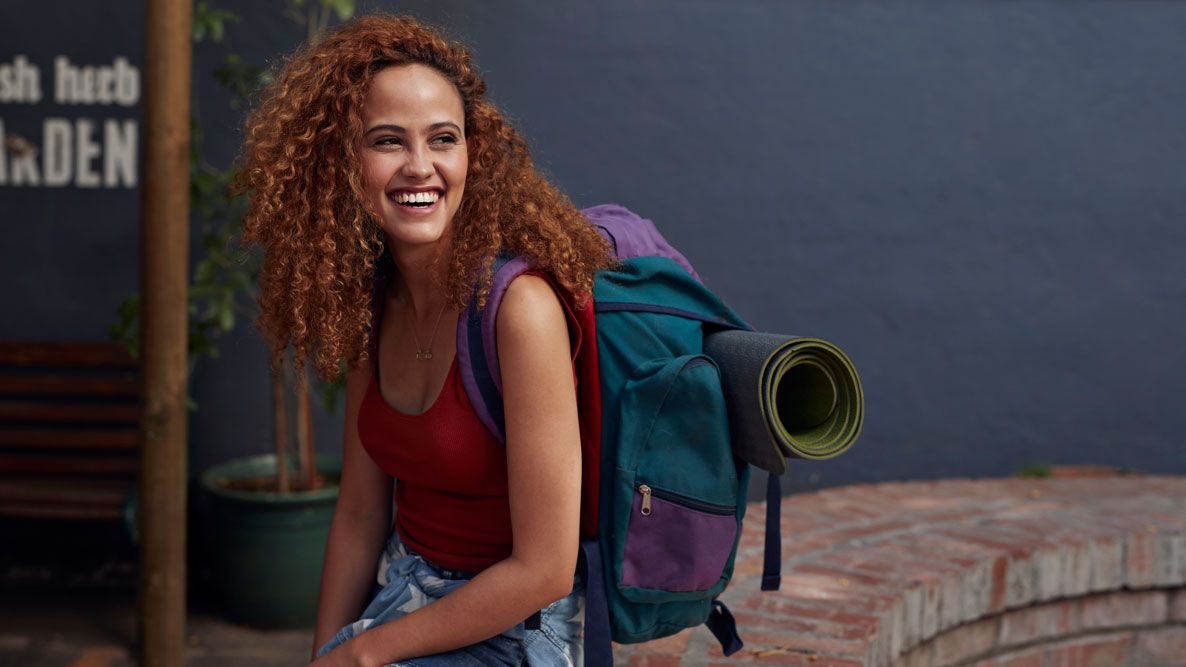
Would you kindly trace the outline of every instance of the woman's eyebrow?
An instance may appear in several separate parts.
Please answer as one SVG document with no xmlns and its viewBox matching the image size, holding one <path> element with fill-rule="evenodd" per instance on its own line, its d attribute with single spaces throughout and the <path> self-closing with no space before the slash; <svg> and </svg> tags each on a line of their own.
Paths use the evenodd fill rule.
<svg viewBox="0 0 1186 667">
<path fill-rule="evenodd" d="M 392 124 L 382 124 L 371 127 L 364 133 L 368 135 L 377 131 L 387 131 L 399 133 L 405 133 L 406 131 L 404 127 Z"/>
<path fill-rule="evenodd" d="M 386 131 L 398 133 L 406 133 L 407 131 L 404 127 L 393 124 L 382 124 L 371 127 L 364 133 L 368 135 L 377 131 Z M 444 127 L 450 127 L 460 134 L 461 128 L 451 121 L 442 121 L 434 123 L 427 128 L 428 133 Z"/>
</svg>

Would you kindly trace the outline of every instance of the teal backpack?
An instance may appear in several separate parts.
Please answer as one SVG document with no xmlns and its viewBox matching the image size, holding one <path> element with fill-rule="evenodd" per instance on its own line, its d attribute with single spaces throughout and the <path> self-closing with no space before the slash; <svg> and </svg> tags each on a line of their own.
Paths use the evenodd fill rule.
<svg viewBox="0 0 1186 667">
<path fill-rule="evenodd" d="M 594 284 L 596 380 L 578 377 L 582 414 L 600 409 L 600 423 L 582 434 L 584 482 L 582 512 L 582 562 L 586 577 L 586 624 L 585 659 L 589 665 L 612 665 L 610 640 L 629 644 L 659 638 L 705 622 L 721 642 L 726 656 L 742 647 L 730 612 L 716 599 L 730 581 L 746 505 L 750 467 L 732 452 L 728 417 L 717 364 L 702 352 L 706 333 L 750 327 L 700 282 L 689 262 L 663 239 L 653 224 L 618 205 L 602 205 L 582 211 L 611 243 L 618 265 L 599 273 Z M 510 281 L 532 267 L 526 257 L 503 257 L 495 262 L 493 283 L 487 307 L 479 311 L 472 303 L 458 327 L 458 361 L 466 391 L 478 415 L 492 433 L 505 442 L 501 385 L 494 335 L 498 307 Z M 768 514 L 766 590 L 778 588 L 777 514 Z M 777 476 L 771 474 L 773 499 L 767 512 L 777 512 Z M 589 400 L 589 390 L 599 389 L 599 397 Z"/>
</svg>

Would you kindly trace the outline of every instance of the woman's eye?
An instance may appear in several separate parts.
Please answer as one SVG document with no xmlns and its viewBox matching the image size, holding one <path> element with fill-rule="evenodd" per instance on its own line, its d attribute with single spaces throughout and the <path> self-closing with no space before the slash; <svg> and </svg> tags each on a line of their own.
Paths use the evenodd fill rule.
<svg viewBox="0 0 1186 667">
<path fill-rule="evenodd" d="M 442 143 L 453 144 L 457 143 L 457 139 L 454 135 L 446 134 L 447 135 L 442 135 L 435 138 L 434 142 L 438 143 Z"/>
<path fill-rule="evenodd" d="M 394 137 L 385 137 L 378 139 L 375 143 L 376 146 L 395 146 L 401 143 L 399 139 Z"/>
</svg>

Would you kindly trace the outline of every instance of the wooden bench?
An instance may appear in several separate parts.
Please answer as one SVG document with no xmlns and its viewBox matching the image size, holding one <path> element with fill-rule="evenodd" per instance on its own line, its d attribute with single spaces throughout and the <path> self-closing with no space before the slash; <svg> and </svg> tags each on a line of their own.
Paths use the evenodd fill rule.
<svg viewBox="0 0 1186 667">
<path fill-rule="evenodd" d="M 136 363 L 121 345 L 114 343 L 0 342 L 0 515 L 42 518 L 117 520 L 123 518 L 124 504 L 135 487 L 139 461 L 138 451 L 140 406 Z"/>
</svg>

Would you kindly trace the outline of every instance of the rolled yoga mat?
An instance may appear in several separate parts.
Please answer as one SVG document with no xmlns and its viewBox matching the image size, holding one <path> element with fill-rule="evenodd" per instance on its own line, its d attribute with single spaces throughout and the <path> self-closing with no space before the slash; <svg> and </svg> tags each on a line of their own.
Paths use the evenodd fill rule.
<svg viewBox="0 0 1186 667">
<path fill-rule="evenodd" d="M 735 330 L 712 333 L 705 337 L 704 351 L 720 368 L 734 452 L 747 463 L 779 475 L 787 471 L 786 457 L 820 460 L 837 456 L 851 446 L 860 432 L 864 413 L 862 388 L 854 364 L 837 346 L 821 339 Z"/>
</svg>

